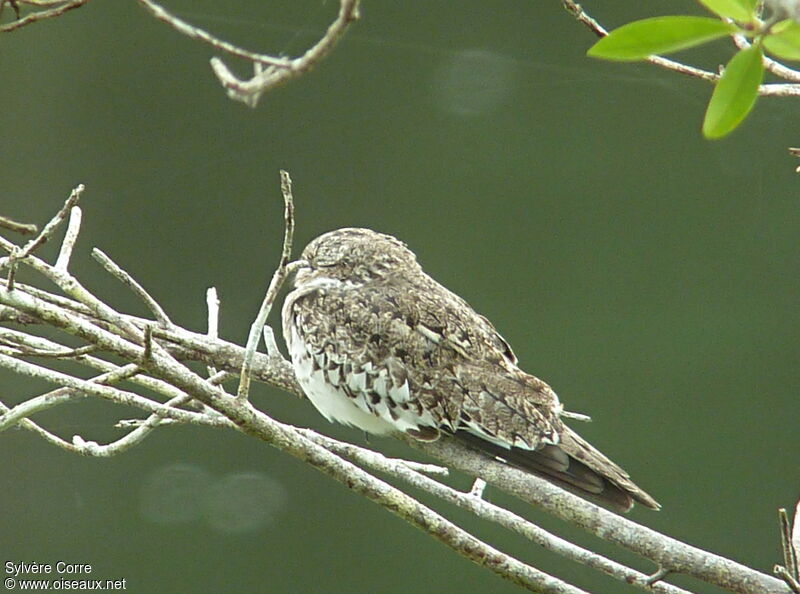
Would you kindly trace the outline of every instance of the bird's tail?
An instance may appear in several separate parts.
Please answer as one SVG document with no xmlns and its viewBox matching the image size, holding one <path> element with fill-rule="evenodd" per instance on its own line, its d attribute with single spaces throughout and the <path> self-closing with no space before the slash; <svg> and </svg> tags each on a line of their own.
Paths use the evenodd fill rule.
<svg viewBox="0 0 800 594">
<path fill-rule="evenodd" d="M 630 510 L 636 501 L 651 509 L 658 510 L 661 506 L 648 494 L 633 483 L 627 473 L 565 425 L 558 445 L 546 445 L 536 450 L 529 450 L 513 447 L 509 449 L 487 441 L 464 430 L 457 431 L 455 436 L 474 448 L 498 457 L 519 468 L 539 475 L 582 496 L 586 496 L 624 512 Z"/>
</svg>

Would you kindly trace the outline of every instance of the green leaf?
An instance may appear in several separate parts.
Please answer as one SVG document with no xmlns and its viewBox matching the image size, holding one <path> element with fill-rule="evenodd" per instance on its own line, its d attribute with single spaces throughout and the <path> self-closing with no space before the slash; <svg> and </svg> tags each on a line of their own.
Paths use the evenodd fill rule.
<svg viewBox="0 0 800 594">
<path fill-rule="evenodd" d="M 764 38 L 763 43 L 768 52 L 782 59 L 791 60 L 800 60 L 800 24 L 790 20 L 776 24 L 773 28 L 774 33 L 769 34 Z"/>
<path fill-rule="evenodd" d="M 718 15 L 723 17 L 727 17 L 740 22 L 747 23 L 753 21 L 755 16 L 755 4 L 749 0 L 698 0 L 708 9 Z"/>
<path fill-rule="evenodd" d="M 699 45 L 706 42 L 732 34 L 739 30 L 735 26 L 713 18 L 686 16 L 664 16 L 635 21 L 613 31 L 593 45 L 587 53 L 590 57 L 623 61 L 641 60 L 655 54 L 664 54 Z"/>
<path fill-rule="evenodd" d="M 758 96 L 758 88 L 764 78 L 763 53 L 759 45 L 753 45 L 748 49 L 738 52 L 729 62 L 716 85 L 706 112 L 702 130 L 705 137 L 709 139 L 716 139 L 725 136 L 737 127 L 752 109 Z"/>
</svg>

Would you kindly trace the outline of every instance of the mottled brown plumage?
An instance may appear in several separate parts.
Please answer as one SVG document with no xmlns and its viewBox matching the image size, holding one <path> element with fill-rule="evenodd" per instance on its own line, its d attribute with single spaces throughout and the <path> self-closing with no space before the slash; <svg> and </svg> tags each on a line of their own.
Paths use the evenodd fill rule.
<svg viewBox="0 0 800 594">
<path fill-rule="evenodd" d="M 294 290 L 287 296 L 283 309 L 283 330 L 296 375 L 309 399 L 326 418 L 380 434 L 401 430 L 420 440 L 435 440 L 444 431 L 476 448 L 625 511 L 636 501 L 658 510 L 656 501 L 632 482 L 627 473 L 594 448 L 562 422 L 563 408 L 557 396 L 545 382 L 519 369 L 514 352 L 486 318 L 476 313 L 466 302 L 424 273 L 412 252 L 396 238 L 365 229 L 345 228 L 324 234 L 308 244 L 301 257 L 308 263 L 297 271 Z"/>
</svg>

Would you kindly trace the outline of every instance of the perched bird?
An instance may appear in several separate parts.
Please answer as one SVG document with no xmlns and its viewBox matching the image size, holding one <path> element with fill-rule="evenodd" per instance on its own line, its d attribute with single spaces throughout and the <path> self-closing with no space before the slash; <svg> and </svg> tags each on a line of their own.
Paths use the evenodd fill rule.
<svg viewBox="0 0 800 594">
<path fill-rule="evenodd" d="M 627 512 L 635 501 L 656 510 L 660 504 L 631 481 L 628 474 L 563 423 L 564 410 L 555 392 L 543 381 L 521 370 L 512 349 L 487 319 L 474 311 L 469 304 L 428 276 L 405 244 L 391 236 L 360 228 L 343 228 L 321 235 L 304 248 L 293 289 L 286 298 L 282 313 L 283 331 L 297 379 L 311 402 L 326 418 L 376 434 L 403 432 L 423 442 L 436 440 L 443 432 L 464 440 L 469 445 L 579 493 Z"/>
</svg>

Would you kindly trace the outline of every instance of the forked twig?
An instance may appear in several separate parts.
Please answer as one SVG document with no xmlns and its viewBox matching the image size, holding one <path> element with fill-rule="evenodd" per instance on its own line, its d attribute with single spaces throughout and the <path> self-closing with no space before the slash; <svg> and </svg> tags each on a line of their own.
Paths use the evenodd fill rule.
<svg viewBox="0 0 800 594">
<path fill-rule="evenodd" d="M 85 188 L 83 184 L 79 184 L 71 193 L 69 197 L 61 208 L 56 214 L 37 235 L 22 247 L 15 247 L 11 252 L 7 258 L 0 259 L 0 267 L 5 266 L 9 268 L 8 279 L 8 290 L 13 290 L 14 286 L 14 279 L 18 261 L 27 257 L 50 238 L 56 229 L 64 220 L 71 211 L 72 207 L 78 203 Z"/>
<path fill-rule="evenodd" d="M 202 29 L 183 20 L 169 12 L 153 0 L 138 0 L 141 5 L 156 18 L 168 24 L 184 35 L 208 44 L 226 54 L 246 59 L 254 65 L 254 75 L 248 80 L 242 80 L 236 77 L 222 60 L 216 57 L 211 59 L 212 69 L 231 98 L 241 101 L 254 108 L 263 93 L 307 72 L 322 60 L 339 41 L 350 24 L 359 17 L 359 0 L 340 0 L 340 9 L 337 17 L 320 40 L 300 57 L 292 59 L 267 55 L 249 51 L 221 39 Z"/>
</svg>

